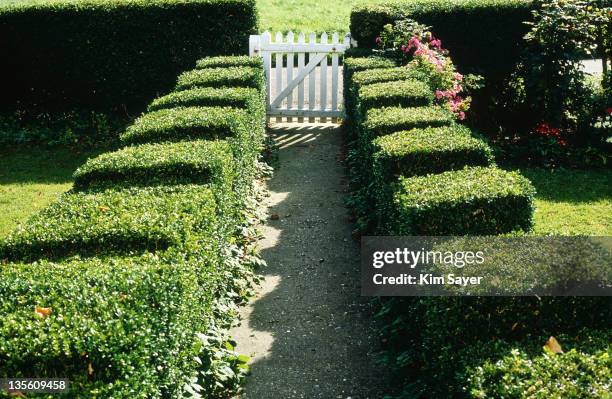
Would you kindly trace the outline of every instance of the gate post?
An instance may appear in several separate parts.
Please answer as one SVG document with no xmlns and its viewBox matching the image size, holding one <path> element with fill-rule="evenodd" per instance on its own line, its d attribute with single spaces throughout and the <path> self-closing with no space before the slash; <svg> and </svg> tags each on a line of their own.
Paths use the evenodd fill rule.
<svg viewBox="0 0 612 399">
<path fill-rule="evenodd" d="M 261 46 L 261 37 L 258 35 L 250 35 L 249 40 L 249 56 L 260 56 Z"/>
</svg>

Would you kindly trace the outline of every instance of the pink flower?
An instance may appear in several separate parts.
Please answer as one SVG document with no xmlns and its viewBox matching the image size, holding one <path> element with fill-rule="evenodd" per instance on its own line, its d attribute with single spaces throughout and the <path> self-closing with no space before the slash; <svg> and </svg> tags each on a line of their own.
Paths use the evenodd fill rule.
<svg viewBox="0 0 612 399">
<path fill-rule="evenodd" d="M 606 112 L 608 115 L 612 115 L 612 107 L 608 107 L 606 110 Z"/>
<path fill-rule="evenodd" d="M 462 112 L 459 112 L 457 117 L 458 117 L 459 120 L 464 120 L 465 118 L 465 112 L 461 111 Z"/>
<path fill-rule="evenodd" d="M 454 79 L 460 82 L 463 80 L 463 75 L 457 72 L 455 72 L 454 75 Z"/>
<path fill-rule="evenodd" d="M 435 91 L 435 95 L 436 99 L 440 99 L 444 97 L 444 92 L 443 92 L 438 89 L 438 90 Z"/>
<path fill-rule="evenodd" d="M 376 37 L 375 42 L 378 44 L 380 44 L 382 41 L 381 37 Z"/>
<path fill-rule="evenodd" d="M 439 39 L 433 39 L 433 36 L 431 42 L 430 40 L 430 45 L 436 48 L 440 49 L 441 47 L 441 40 Z"/>
</svg>

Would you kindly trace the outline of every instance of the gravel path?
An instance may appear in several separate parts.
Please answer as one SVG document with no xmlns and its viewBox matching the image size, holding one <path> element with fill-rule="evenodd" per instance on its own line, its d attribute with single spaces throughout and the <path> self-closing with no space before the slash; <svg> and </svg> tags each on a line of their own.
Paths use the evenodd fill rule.
<svg viewBox="0 0 612 399">
<path fill-rule="evenodd" d="M 343 165 L 339 162 L 342 140 L 340 129 L 334 125 L 308 125 L 284 124 L 273 127 L 270 132 L 280 147 L 280 167 L 268 184 L 271 195 L 268 200 L 269 221 L 264 227 L 264 238 L 260 244 L 262 255 L 269 265 L 263 272 L 265 278 L 255 299 L 242 313 L 243 323 L 231 332 L 238 343 L 237 351 L 252 356 L 252 372 L 242 397 L 246 399 L 325 398 L 361 399 L 382 397 L 386 380 L 374 357 L 379 344 L 372 329 L 371 309 L 368 298 L 359 297 L 359 253 L 357 244 L 351 237 L 351 226 L 344 203 L 346 188 Z"/>
</svg>

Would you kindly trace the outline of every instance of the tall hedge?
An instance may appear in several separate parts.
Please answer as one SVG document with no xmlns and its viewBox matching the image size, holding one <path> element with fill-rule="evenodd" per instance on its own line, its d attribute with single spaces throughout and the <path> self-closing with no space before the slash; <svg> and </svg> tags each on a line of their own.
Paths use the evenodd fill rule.
<svg viewBox="0 0 612 399">
<path fill-rule="evenodd" d="M 382 1 L 372 4 L 359 4 L 352 10 L 350 28 L 353 38 L 357 40 L 360 47 L 376 47 L 375 39 L 382 30 L 384 25 L 403 18 L 410 18 L 431 26 L 433 31 L 442 41 L 443 46 L 451 51 L 454 62 L 461 70 L 486 74 L 503 74 L 514 65 L 519 55 L 522 38 L 529 28 L 523 22 L 531 19 L 532 0 L 395 0 L 390 2 Z"/>
<path fill-rule="evenodd" d="M 41 107 L 46 110 L 82 106 L 102 109 L 123 104 L 141 106 L 158 94 L 172 88 L 179 73 L 193 67 L 200 57 L 211 55 L 247 53 L 248 35 L 257 31 L 257 13 L 254 0 L 88 0 L 82 1 L 50 0 L 31 4 L 19 4 L 0 7 L 0 52 L 2 59 L 0 66 L 0 109 L 11 109 L 16 105 Z"/>
</svg>

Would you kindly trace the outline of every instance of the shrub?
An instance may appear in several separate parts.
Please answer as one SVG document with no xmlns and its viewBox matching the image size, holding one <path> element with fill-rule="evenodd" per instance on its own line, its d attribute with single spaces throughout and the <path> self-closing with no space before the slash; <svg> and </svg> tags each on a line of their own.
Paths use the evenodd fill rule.
<svg viewBox="0 0 612 399">
<path fill-rule="evenodd" d="M 230 184 L 233 180 L 233 159 L 230 146 L 224 141 L 190 141 L 176 143 L 146 144 L 128 147 L 117 151 L 106 153 L 89 160 L 74 173 L 74 187 L 79 190 L 93 188 L 116 186 L 135 186 L 168 185 L 195 183 L 201 184 L 215 182 Z"/>
<path fill-rule="evenodd" d="M 56 259 L 75 254 L 91 256 L 99 254 L 118 253 L 122 254 L 133 251 L 164 249 L 173 246 L 181 246 L 196 234 L 201 234 L 207 231 L 214 233 L 218 227 L 216 223 L 217 207 L 211 189 L 201 186 L 175 186 L 173 187 L 129 188 L 121 190 L 108 190 L 97 193 L 66 193 L 57 201 L 19 226 L 0 243 L 0 259 L 31 261 L 43 258 Z"/>
<path fill-rule="evenodd" d="M 404 66 L 399 67 L 370 69 L 355 72 L 352 77 L 352 85 L 358 88 L 364 85 L 386 82 L 397 81 L 409 79 L 413 79 L 424 80 L 425 77 L 418 72 Z"/>
<path fill-rule="evenodd" d="M 259 67 L 224 67 L 222 68 L 216 68 L 198 69 L 185 72 L 179 75 L 176 87 L 177 90 L 184 90 L 197 87 L 248 87 L 260 89 L 264 86 L 264 78 L 263 69 Z"/>
<path fill-rule="evenodd" d="M 385 68 L 392 68 L 397 66 L 397 63 L 393 60 L 380 56 L 371 56 L 365 57 L 344 58 L 344 72 L 345 82 L 351 82 L 352 74 L 356 72 L 361 71 L 372 69 Z"/>
<path fill-rule="evenodd" d="M 564 353 L 558 354 L 546 350 L 541 354 L 532 356 L 518 349 L 514 349 L 507 355 L 495 362 L 487 361 L 473 371 L 468 380 L 469 384 L 466 389 L 471 397 L 478 398 L 498 397 L 511 398 L 536 397 L 569 398 L 606 397 L 610 391 L 610 376 L 612 372 L 612 360 L 610 356 L 610 334 L 602 334 L 607 336 L 608 340 L 598 346 L 598 350 L 592 350 L 589 354 L 574 348 Z"/>
<path fill-rule="evenodd" d="M 425 107 L 411 107 L 407 108 L 397 107 L 376 108 L 367 111 L 366 119 L 362 127 L 372 133 L 372 137 L 384 135 L 403 130 L 408 130 L 414 128 L 446 126 L 451 124 L 454 118 L 450 112 L 439 106 L 427 106 Z"/>
<path fill-rule="evenodd" d="M 250 67 L 263 68 L 263 60 L 261 57 L 239 56 L 217 56 L 215 57 L 209 57 L 200 59 L 196 62 L 196 66 L 198 69 L 213 68 L 219 68 L 236 67 L 241 66 Z"/>
<path fill-rule="evenodd" d="M 101 259 L 73 260 L 57 263 L 45 261 L 29 264 L 7 264 L 0 266 L 0 358 L 2 362 L 0 377 L 64 377 L 70 380 L 70 397 L 156 398 L 180 397 L 185 383 L 194 373 L 197 365 L 193 358 L 197 354 L 195 334 L 199 331 L 205 331 L 213 309 L 217 283 L 222 277 L 216 251 L 210 250 L 187 257 L 184 253 L 148 254 L 138 257 L 113 257 Z M 48 309 L 51 314 L 38 316 L 34 309 L 39 306 Z"/>
<path fill-rule="evenodd" d="M 488 166 L 494 163 L 492 152 L 490 148 L 482 139 L 472 136 L 470 129 L 461 125 L 454 124 L 446 127 L 414 129 L 409 131 L 403 131 L 376 138 L 373 142 L 374 148 L 374 174 L 380 177 L 381 181 L 388 181 L 392 175 L 401 175 L 406 177 L 462 169 L 466 166 Z"/>
<path fill-rule="evenodd" d="M 261 95 L 257 90 L 252 88 L 230 87 L 218 88 L 208 87 L 204 87 L 174 92 L 154 100 L 148 107 L 148 111 L 151 112 L 166 108 L 189 107 L 196 106 L 205 107 L 216 106 L 248 109 L 254 112 L 265 112 L 265 109 L 260 110 L 263 106 Z"/>
<path fill-rule="evenodd" d="M 409 18 L 430 26 L 443 43 L 452 52 L 454 62 L 461 70 L 482 73 L 487 76 L 493 75 L 506 76 L 518 59 L 521 41 L 528 29 L 523 22 L 530 20 L 530 12 L 533 7 L 533 0 L 469 0 L 449 1 L 427 0 L 400 0 L 400 1 L 358 5 L 352 10 L 350 29 L 354 39 L 358 41 L 360 47 L 376 47 L 375 39 L 383 29 L 384 25 L 403 19 Z"/>
<path fill-rule="evenodd" d="M 179 107 L 181 108 L 165 109 L 145 114 L 136 120 L 120 137 L 125 144 L 130 144 L 167 141 L 181 141 L 193 139 L 220 139 L 228 137 L 244 137 L 247 133 L 249 116 L 246 111 L 225 107 Z"/>
<path fill-rule="evenodd" d="M 535 191 L 529 180 L 515 172 L 507 172 L 496 168 L 468 167 L 460 171 L 451 171 L 438 174 L 400 179 L 393 198 L 395 210 L 394 223 L 394 233 L 398 235 L 488 235 L 504 233 L 519 230 L 529 230 L 532 224 L 533 202 Z"/>
<path fill-rule="evenodd" d="M 408 107 L 414 107 L 430 105 L 433 101 L 433 93 L 427 84 L 414 80 L 399 81 L 376 83 L 363 86 L 359 89 L 359 101 L 362 109 L 369 109 L 375 107 L 397 106 Z"/>
<path fill-rule="evenodd" d="M 0 51 L 3 55 L 3 61 L 0 65 L 1 86 L 0 107 L 12 109 L 16 103 L 34 103 L 44 109 L 69 109 L 76 107 L 106 108 L 126 104 L 141 107 L 158 93 L 171 89 L 179 73 L 193 66 L 196 60 L 207 55 L 247 53 L 249 35 L 257 32 L 257 14 L 254 0 L 197 0 L 188 2 L 176 0 L 109 0 L 78 2 L 67 0 L 33 2 L 4 6 L 0 10 Z"/>
</svg>

